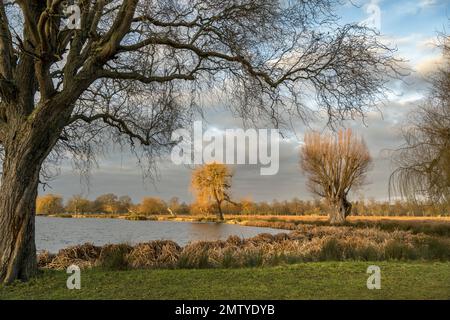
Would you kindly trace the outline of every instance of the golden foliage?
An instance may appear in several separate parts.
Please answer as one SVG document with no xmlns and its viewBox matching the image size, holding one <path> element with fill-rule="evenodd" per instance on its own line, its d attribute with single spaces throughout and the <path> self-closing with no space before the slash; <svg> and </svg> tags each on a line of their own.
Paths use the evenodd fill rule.
<svg viewBox="0 0 450 320">
<path fill-rule="evenodd" d="M 146 215 L 154 215 L 159 214 L 166 213 L 167 209 L 165 203 L 160 198 L 156 197 L 144 197 L 141 202 L 139 206 L 139 213 Z"/>
<path fill-rule="evenodd" d="M 229 168 L 224 164 L 215 162 L 203 165 L 196 168 L 192 175 L 191 187 L 196 197 L 196 202 L 199 207 L 205 207 L 212 203 L 216 203 L 219 213 L 219 219 L 223 219 L 221 204 L 225 201 L 231 202 L 229 192 L 228 190 L 231 188 L 231 182 L 232 174 Z"/>
<path fill-rule="evenodd" d="M 62 196 L 51 194 L 46 194 L 48 195 L 41 196 L 37 198 L 36 203 L 36 210 L 37 214 L 54 214 L 63 213 L 64 211 L 63 200 Z"/>
</svg>

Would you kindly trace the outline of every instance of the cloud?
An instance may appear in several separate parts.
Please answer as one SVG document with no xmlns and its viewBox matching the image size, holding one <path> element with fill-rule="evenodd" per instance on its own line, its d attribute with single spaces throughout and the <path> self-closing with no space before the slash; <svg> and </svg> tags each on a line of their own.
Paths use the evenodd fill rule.
<svg viewBox="0 0 450 320">
<path fill-rule="evenodd" d="M 445 0 L 437 1 L 439 0 L 422 0 L 418 1 L 416 0 L 414 1 L 398 1 L 396 4 L 394 13 L 401 16 L 402 15 L 417 15 L 423 11 L 426 10 L 434 8 L 440 6 L 445 5 Z"/>
<path fill-rule="evenodd" d="M 442 55 L 437 55 L 439 56 L 435 56 L 427 57 L 425 58 L 416 65 L 416 69 L 421 75 L 425 76 L 429 76 L 433 73 L 437 71 L 444 61 Z"/>
<path fill-rule="evenodd" d="M 421 0 L 418 5 L 419 7 L 424 8 L 437 5 L 438 3 L 438 1 L 436 0 Z"/>
</svg>

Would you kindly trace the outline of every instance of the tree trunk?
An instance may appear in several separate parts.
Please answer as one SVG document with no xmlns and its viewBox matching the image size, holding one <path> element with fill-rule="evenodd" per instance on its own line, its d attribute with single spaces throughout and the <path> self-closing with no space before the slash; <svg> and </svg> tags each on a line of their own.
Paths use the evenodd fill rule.
<svg viewBox="0 0 450 320">
<path fill-rule="evenodd" d="M 0 240 L 0 282 L 9 283 L 16 279 L 27 280 L 36 273 L 37 269 L 35 238 L 35 206 L 37 193 L 38 177 L 38 172 L 27 185 L 18 179 L 9 183 L 8 179 L 4 179 L 0 188 L 0 233 L 2 236 Z"/>
<path fill-rule="evenodd" d="M 350 202 L 347 200 L 345 196 L 332 203 L 332 209 L 330 215 L 329 220 L 331 224 L 341 224 L 345 222 L 348 215 L 350 215 L 352 206 Z"/>
<path fill-rule="evenodd" d="M 11 129 L 4 143 L 4 155 L 3 168 L 0 191 L 0 283 L 10 283 L 16 279 L 27 280 L 37 272 L 36 250 L 35 243 L 35 213 L 40 171 L 42 164 L 55 144 L 61 131 L 50 121 L 24 122 Z"/>
<path fill-rule="evenodd" d="M 221 202 L 218 201 L 217 204 L 218 209 L 217 218 L 219 221 L 223 221 L 224 219 L 223 213 L 221 207 Z"/>
</svg>

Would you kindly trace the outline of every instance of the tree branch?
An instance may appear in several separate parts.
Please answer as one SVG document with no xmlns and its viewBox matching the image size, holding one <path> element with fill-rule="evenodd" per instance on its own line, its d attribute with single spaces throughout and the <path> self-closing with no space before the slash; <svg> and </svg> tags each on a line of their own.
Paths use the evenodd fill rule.
<svg viewBox="0 0 450 320">
<path fill-rule="evenodd" d="M 272 87 L 277 87 L 284 79 L 273 80 L 268 73 L 257 70 L 253 67 L 250 61 L 242 56 L 234 56 L 216 51 L 207 50 L 203 50 L 194 45 L 173 40 L 167 37 L 150 37 L 140 42 L 132 45 L 123 46 L 119 46 L 118 52 L 123 52 L 136 51 L 149 45 L 166 45 L 176 49 L 184 49 L 192 51 L 198 56 L 203 59 L 212 58 L 218 58 L 230 62 L 240 63 L 250 75 L 261 78 L 269 85 Z"/>
<path fill-rule="evenodd" d="M 7 19 L 3 0 L 0 3 L 0 79 L 12 80 L 13 71 L 14 65 L 14 53 L 12 43 L 12 39 L 9 27 L 8 17 Z"/>
<path fill-rule="evenodd" d="M 94 121 L 101 120 L 105 123 L 112 127 L 116 128 L 120 133 L 126 135 L 132 139 L 137 139 L 141 144 L 145 146 L 149 146 L 156 143 L 158 144 L 158 141 L 154 140 L 150 134 L 151 128 L 146 129 L 146 134 L 144 136 L 133 131 L 127 122 L 131 122 L 130 119 L 125 120 L 119 117 L 106 113 L 98 114 L 89 117 L 82 114 L 75 115 L 70 119 L 69 124 L 73 123 L 77 121 L 83 121 L 87 123 L 93 123 Z M 138 126 L 135 122 L 131 125 Z"/>
<path fill-rule="evenodd" d="M 107 70 L 102 69 L 102 70 L 96 73 L 99 78 L 105 78 L 127 80 L 136 80 L 146 84 L 154 82 L 167 82 L 172 81 L 177 79 L 182 80 L 194 80 L 195 78 L 193 74 L 196 72 L 192 72 L 185 74 L 173 74 L 165 76 L 145 76 L 137 72 L 118 72 Z"/>
</svg>

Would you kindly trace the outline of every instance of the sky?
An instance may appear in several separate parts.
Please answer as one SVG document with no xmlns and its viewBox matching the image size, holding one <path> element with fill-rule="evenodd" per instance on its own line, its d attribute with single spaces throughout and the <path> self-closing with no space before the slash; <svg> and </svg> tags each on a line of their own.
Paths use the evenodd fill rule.
<svg viewBox="0 0 450 320">
<path fill-rule="evenodd" d="M 364 137 L 374 161 L 373 167 L 368 176 L 368 183 L 350 196 L 354 199 L 360 198 L 382 200 L 388 199 L 388 178 L 394 167 L 388 157 L 389 151 L 403 144 L 400 133 L 400 127 L 409 112 L 420 103 L 427 90 L 426 76 L 439 65 L 440 53 L 435 45 L 437 32 L 449 29 L 450 7 L 450 0 L 353 0 L 353 5 L 343 5 L 339 12 L 343 23 L 369 21 L 382 33 L 383 40 L 397 47 L 397 56 L 403 59 L 411 72 L 405 79 L 391 84 L 392 91 L 379 107 L 380 111 L 369 112 L 364 122 L 360 120 L 347 121 L 345 125 Z M 192 168 L 184 165 L 175 165 L 167 158 L 159 161 L 157 178 L 145 181 L 135 158 L 126 152 L 113 151 L 100 159 L 97 167 L 92 170 L 88 185 L 69 163 L 63 163 L 60 173 L 44 188 L 40 187 L 40 194 L 52 193 L 62 195 L 66 200 L 73 195 L 80 194 L 91 199 L 105 193 L 114 193 L 118 195 L 129 195 L 136 203 L 146 196 L 155 196 L 167 200 L 174 196 L 188 202 L 192 201 L 193 197 L 189 187 Z M 233 165 L 232 197 L 236 199 L 246 197 L 257 201 L 288 200 L 295 197 L 306 200 L 314 198 L 305 187 L 306 179 L 299 167 L 299 149 L 306 126 L 300 123 L 291 134 L 280 140 L 280 159 L 279 170 L 276 175 L 264 176 L 260 175 L 260 167 L 255 165 Z M 205 116 L 207 121 L 205 129 L 223 130 L 227 128 L 243 128 L 242 121 L 226 110 L 219 107 L 210 110 Z M 324 125 L 322 121 L 309 123 L 312 129 L 322 130 Z"/>
</svg>

